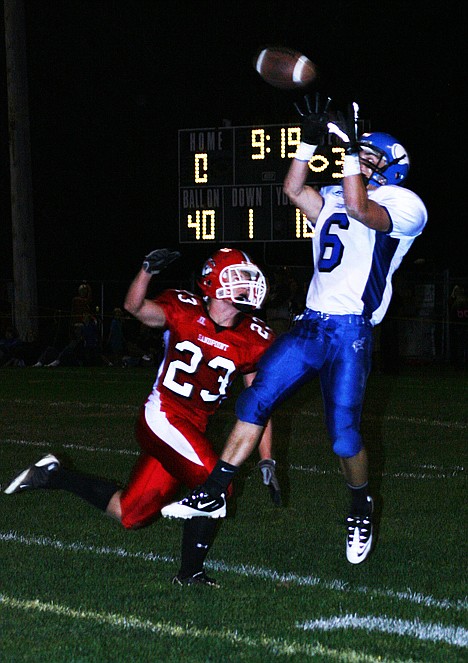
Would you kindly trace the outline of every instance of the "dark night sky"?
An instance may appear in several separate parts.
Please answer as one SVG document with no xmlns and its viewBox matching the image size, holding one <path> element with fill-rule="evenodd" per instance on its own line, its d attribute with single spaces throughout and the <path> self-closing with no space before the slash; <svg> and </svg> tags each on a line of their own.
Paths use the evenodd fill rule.
<svg viewBox="0 0 468 663">
<path fill-rule="evenodd" d="M 356 0 L 341 2 L 288 1 L 100 0 L 25 0 L 26 12 L 36 247 L 39 278 L 129 279 L 135 273 L 146 250 L 162 245 L 177 246 L 177 129 L 219 126 L 226 117 L 235 125 L 296 121 L 292 93 L 279 91 L 265 84 L 252 68 L 252 56 L 259 46 L 268 43 L 284 44 L 307 54 L 322 71 L 318 87 L 332 96 L 337 104 L 358 100 L 362 117 L 370 119 L 374 130 L 385 130 L 397 136 L 409 151 L 413 169 L 406 183 L 424 199 L 429 211 L 429 225 L 410 253 L 413 259 L 423 257 L 432 265 L 466 275 L 464 218 L 457 204 L 465 179 L 464 148 L 463 104 L 465 75 L 462 63 L 464 44 L 462 33 L 466 3 L 447 2 L 422 8 L 421 3 Z M 6 95 L 1 95 L 2 142 L 1 213 L 8 220 L 9 193 Z M 11 234 L 9 221 L 2 224 L 0 279 L 11 278 Z M 184 244 L 184 255 L 198 264 L 213 247 L 198 249 Z M 2 88 L 6 90 L 2 47 Z"/>
</svg>

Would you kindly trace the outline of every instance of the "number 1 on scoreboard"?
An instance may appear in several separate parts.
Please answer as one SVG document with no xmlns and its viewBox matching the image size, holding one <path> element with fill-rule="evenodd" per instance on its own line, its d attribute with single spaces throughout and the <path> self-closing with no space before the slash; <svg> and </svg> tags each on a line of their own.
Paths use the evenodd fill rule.
<svg viewBox="0 0 468 663">
<path fill-rule="evenodd" d="M 254 220 L 253 209 L 249 208 L 248 219 L 248 238 L 253 240 L 254 236 Z"/>
</svg>

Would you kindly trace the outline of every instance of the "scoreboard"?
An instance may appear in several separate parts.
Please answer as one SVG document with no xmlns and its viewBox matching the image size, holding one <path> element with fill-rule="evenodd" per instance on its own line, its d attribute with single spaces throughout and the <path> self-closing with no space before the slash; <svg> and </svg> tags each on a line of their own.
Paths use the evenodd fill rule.
<svg viewBox="0 0 468 663">
<path fill-rule="evenodd" d="M 307 239 L 313 236 L 306 218 L 283 193 L 283 181 L 301 138 L 301 126 L 285 124 L 191 129 L 179 130 L 178 144 L 179 174 L 179 243 L 287 242 Z M 344 148 L 328 145 L 319 147 L 309 163 L 310 173 L 307 184 L 321 186 L 340 182 L 342 175 Z"/>
</svg>

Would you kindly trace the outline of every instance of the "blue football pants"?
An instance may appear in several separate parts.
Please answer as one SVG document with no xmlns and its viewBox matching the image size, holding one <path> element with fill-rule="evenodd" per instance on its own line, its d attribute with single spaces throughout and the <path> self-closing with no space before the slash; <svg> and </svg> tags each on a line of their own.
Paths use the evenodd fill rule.
<svg viewBox="0 0 468 663">
<path fill-rule="evenodd" d="M 371 366 L 373 336 L 371 323 L 362 315 L 327 315 L 307 309 L 290 331 L 280 336 L 260 360 L 257 375 L 252 385 L 240 394 L 236 404 L 236 416 L 242 421 L 264 426 L 275 408 L 317 375 L 320 379 L 327 429 L 332 442 L 334 452 L 341 457 L 353 457 L 363 448 L 360 427 L 362 408 L 367 380 Z"/>
</svg>

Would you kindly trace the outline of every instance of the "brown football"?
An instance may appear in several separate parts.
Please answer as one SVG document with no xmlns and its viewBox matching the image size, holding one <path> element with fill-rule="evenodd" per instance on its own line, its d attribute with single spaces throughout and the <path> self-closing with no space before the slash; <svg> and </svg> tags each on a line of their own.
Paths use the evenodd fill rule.
<svg viewBox="0 0 468 663">
<path fill-rule="evenodd" d="M 254 57 L 253 63 L 256 70 L 264 81 L 275 87 L 282 89 L 293 89 L 306 86 L 313 82 L 317 75 L 316 67 L 313 62 L 299 52 L 286 47 L 276 46 L 267 46 L 258 51 Z"/>
</svg>

